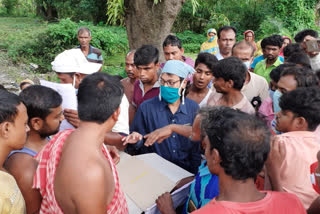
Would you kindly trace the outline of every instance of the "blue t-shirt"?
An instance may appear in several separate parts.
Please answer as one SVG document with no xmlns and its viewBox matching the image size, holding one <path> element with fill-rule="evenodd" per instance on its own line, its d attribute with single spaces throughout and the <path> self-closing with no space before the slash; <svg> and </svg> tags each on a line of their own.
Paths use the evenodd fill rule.
<svg viewBox="0 0 320 214">
<path fill-rule="evenodd" d="M 9 155 L 8 154 L 8 158 L 14 154 L 17 153 L 24 153 L 32 156 L 33 158 L 36 154 L 37 156 L 37 152 L 34 152 L 36 151 L 30 149 L 26 147 L 25 147 L 20 150 L 15 150 L 11 151 Z"/>
<path fill-rule="evenodd" d="M 197 209 L 199 209 L 205 205 L 209 202 L 214 198 L 219 195 L 219 181 L 218 176 L 211 174 L 209 170 L 207 165 L 207 161 L 202 161 L 204 162 L 200 165 L 199 170 L 194 180 L 191 185 L 189 197 L 185 206 L 183 213 L 188 213 L 188 207 L 191 199 Z"/>
<path fill-rule="evenodd" d="M 195 117 L 199 108 L 198 104 L 192 100 L 185 98 L 185 103 L 180 105 L 177 111 L 174 115 L 169 108 L 168 103 L 163 100 L 160 101 L 158 96 L 145 101 L 140 105 L 135 115 L 134 121 L 132 123 L 130 132 L 136 131 L 143 136 L 150 133 L 155 130 L 171 124 L 192 125 Z M 179 166 L 192 173 L 196 173 L 201 162 L 200 147 L 200 142 L 191 141 L 188 137 L 185 137 L 174 132 L 170 137 L 166 139 L 160 144 L 156 143 L 149 147 L 145 147 L 143 140 L 135 144 L 128 145 L 128 149 L 132 151 L 132 149 L 136 151 L 136 154 L 152 153 L 156 153 L 167 160 Z"/>
</svg>

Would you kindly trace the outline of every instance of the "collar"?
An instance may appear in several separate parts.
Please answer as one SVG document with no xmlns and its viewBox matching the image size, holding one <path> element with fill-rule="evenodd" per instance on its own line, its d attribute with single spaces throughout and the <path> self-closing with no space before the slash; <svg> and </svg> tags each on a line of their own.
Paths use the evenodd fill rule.
<svg viewBox="0 0 320 214">
<path fill-rule="evenodd" d="M 280 61 L 280 57 L 278 56 L 277 60 L 270 66 L 275 66 L 276 67 L 280 65 L 281 64 L 283 63 Z M 264 59 L 264 64 L 266 64 L 267 59 L 268 58 Z"/>
<path fill-rule="evenodd" d="M 187 98 L 185 98 L 185 104 L 181 104 L 183 103 L 181 101 L 178 109 L 176 113 L 179 113 L 180 112 L 186 115 L 187 113 L 187 109 L 186 104 Z M 170 110 L 168 106 L 168 103 L 162 99 L 160 101 L 159 99 L 160 105 L 160 111 L 166 111 L 164 110 L 168 109 Z M 161 96 L 161 94 L 158 95 Z"/>
<path fill-rule="evenodd" d="M 281 136 L 288 136 L 297 137 L 301 137 L 316 138 L 317 136 L 316 130 L 314 131 L 297 131 L 287 132 L 280 135 Z"/>
<path fill-rule="evenodd" d="M 138 82 L 139 80 L 139 88 L 140 88 L 142 92 L 142 96 L 146 95 L 145 94 L 144 87 L 142 82 L 139 78 Z M 160 84 L 158 80 L 154 83 L 154 84 L 152 88 L 159 88 L 160 86 Z"/>
<path fill-rule="evenodd" d="M 89 45 L 89 54 L 92 53 L 93 46 Z M 80 48 L 81 50 L 81 45 L 80 45 L 76 48 Z"/>
</svg>

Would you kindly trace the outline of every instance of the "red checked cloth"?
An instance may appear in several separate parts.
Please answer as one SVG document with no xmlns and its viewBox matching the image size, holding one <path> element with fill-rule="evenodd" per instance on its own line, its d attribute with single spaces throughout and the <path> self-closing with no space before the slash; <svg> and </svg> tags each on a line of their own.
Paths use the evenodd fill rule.
<svg viewBox="0 0 320 214">
<path fill-rule="evenodd" d="M 60 160 L 62 151 L 63 145 L 67 137 L 71 134 L 73 130 L 67 129 L 55 135 L 53 139 L 46 145 L 42 151 L 38 153 L 35 157 L 39 163 L 38 167 L 35 174 L 33 184 L 33 188 L 39 189 L 43 199 L 41 204 L 40 213 L 47 214 L 63 214 L 63 213 L 57 202 L 55 198 L 54 189 L 54 180 L 55 176 L 56 168 Z M 126 200 L 124 195 L 119 186 L 119 181 L 116 169 L 112 159 L 107 149 L 103 145 L 102 150 L 108 161 L 111 166 L 113 174 L 115 186 L 115 192 L 111 203 L 107 206 L 106 211 L 107 214 L 127 214 L 128 210 Z"/>
</svg>

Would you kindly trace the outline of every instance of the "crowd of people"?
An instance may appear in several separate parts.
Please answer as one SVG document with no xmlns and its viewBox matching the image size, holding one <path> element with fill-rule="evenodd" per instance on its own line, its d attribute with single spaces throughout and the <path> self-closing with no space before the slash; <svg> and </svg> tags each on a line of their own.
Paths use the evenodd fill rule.
<svg viewBox="0 0 320 214">
<path fill-rule="evenodd" d="M 128 76 L 124 79 L 101 72 L 103 62 L 102 51 L 90 45 L 91 33 L 85 26 L 79 29 L 77 35 L 80 45 L 57 55 L 52 63 L 52 69 L 62 84 L 72 85 L 77 98 L 77 109 L 63 108 L 63 99 L 60 92 L 48 87 L 36 84 L 29 79 L 20 83 L 21 92 L 17 95 L 7 91 L 4 87 L 0 87 L 0 213 L 71 213 L 105 213 L 124 214 L 129 213 L 125 195 L 120 185 L 116 165 L 120 161 L 119 151 L 134 155 L 153 153 L 192 173 L 193 177 L 182 180 L 179 185 L 191 182 L 189 193 L 182 204 L 175 206 L 169 192 L 162 193 L 155 202 L 159 211 L 164 214 L 181 213 L 306 213 L 311 214 L 320 213 L 320 127 L 320 53 L 317 31 L 306 29 L 296 34 L 293 40 L 287 36 L 271 35 L 256 43 L 254 30 L 243 31 L 244 40 L 236 42 L 237 30 L 231 26 L 223 26 L 217 30 L 212 28 L 207 31 L 208 40 L 203 43 L 195 60 L 185 56 L 183 45 L 176 35 L 168 35 L 162 45 L 165 62 L 159 62 L 160 52 L 155 46 L 146 44 L 135 50 L 130 50 L 125 57 L 125 70 Z M 60 125 L 64 121 L 73 128 L 65 129 Z"/>
</svg>

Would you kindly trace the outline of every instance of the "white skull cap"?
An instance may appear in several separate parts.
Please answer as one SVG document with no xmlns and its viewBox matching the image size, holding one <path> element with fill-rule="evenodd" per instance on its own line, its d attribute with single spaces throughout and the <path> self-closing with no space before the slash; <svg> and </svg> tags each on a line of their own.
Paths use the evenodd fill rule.
<svg viewBox="0 0 320 214">
<path fill-rule="evenodd" d="M 74 49 L 66 50 L 63 52 L 57 55 L 52 63 L 52 70 L 59 73 L 79 73 L 86 74 L 88 75 L 93 73 L 98 72 L 102 65 L 103 64 L 97 63 L 93 63 L 88 61 L 82 52 L 80 48 L 76 48 Z"/>
</svg>

